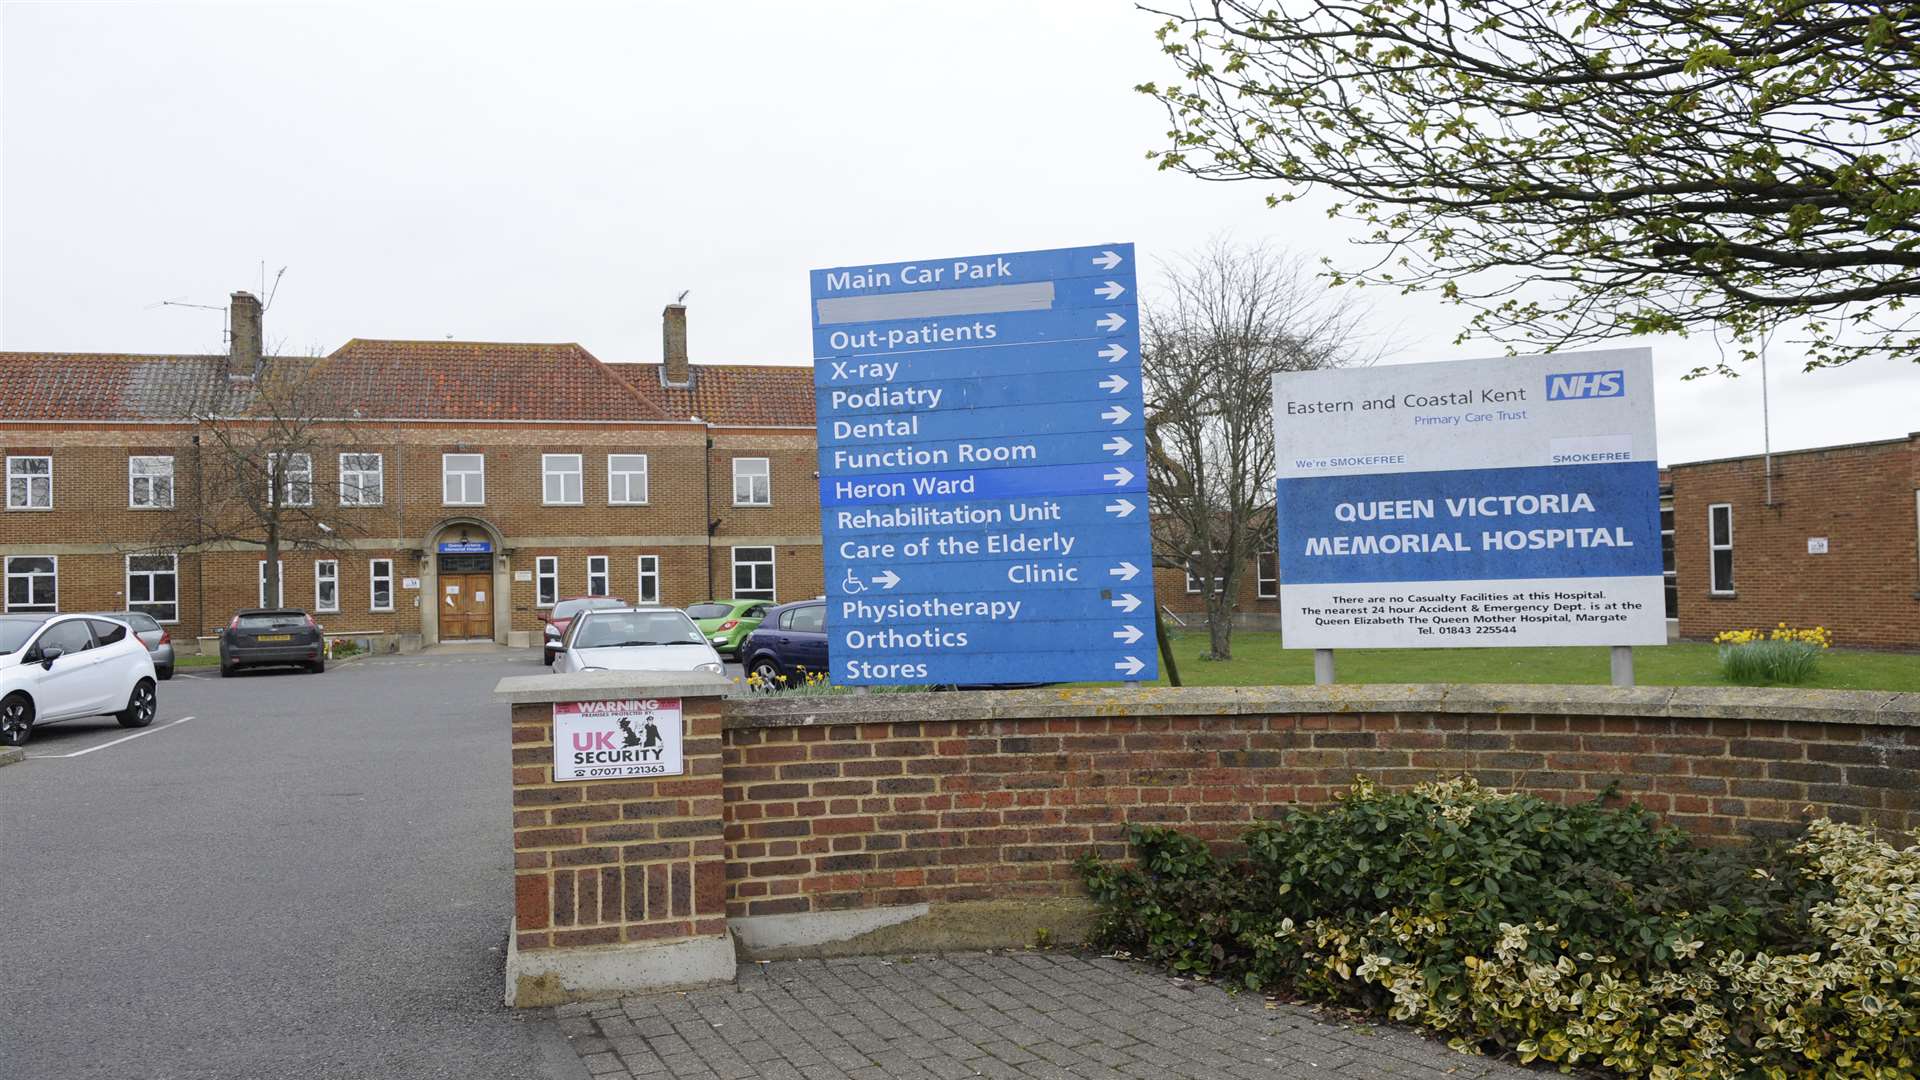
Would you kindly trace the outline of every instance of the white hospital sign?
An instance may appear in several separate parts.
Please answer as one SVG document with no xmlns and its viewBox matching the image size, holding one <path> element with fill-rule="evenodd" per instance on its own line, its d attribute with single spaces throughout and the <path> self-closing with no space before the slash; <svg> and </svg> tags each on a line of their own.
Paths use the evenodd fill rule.
<svg viewBox="0 0 1920 1080">
<path fill-rule="evenodd" d="M 1648 349 L 1287 373 L 1273 378 L 1279 563 L 1283 640 L 1291 648 L 1662 644 L 1666 642 L 1651 362 Z"/>
<path fill-rule="evenodd" d="M 553 707 L 554 778 L 555 782 L 671 776 L 684 774 L 682 702 L 678 699 L 634 699 L 626 700 L 556 703 Z"/>
</svg>

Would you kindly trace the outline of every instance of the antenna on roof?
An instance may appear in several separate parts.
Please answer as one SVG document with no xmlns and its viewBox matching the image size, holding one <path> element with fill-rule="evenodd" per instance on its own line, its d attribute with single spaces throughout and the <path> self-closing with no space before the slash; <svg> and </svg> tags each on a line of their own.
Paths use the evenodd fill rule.
<svg viewBox="0 0 1920 1080">
<path fill-rule="evenodd" d="M 223 306 L 203 305 L 177 300 L 163 300 L 154 306 L 167 306 L 219 312 L 224 316 L 228 309 Z M 226 320 L 222 318 L 222 350 L 226 349 Z"/>
<path fill-rule="evenodd" d="M 286 271 L 287 267 L 283 266 L 276 273 L 273 279 L 271 291 L 268 291 L 265 280 L 264 267 L 264 260 L 261 264 L 263 300 L 263 312 L 270 310 L 280 282 Z"/>
<path fill-rule="evenodd" d="M 688 289 L 679 294 L 675 302 L 676 304 L 680 304 L 684 303 L 685 297 L 690 294 L 691 289 Z"/>
</svg>

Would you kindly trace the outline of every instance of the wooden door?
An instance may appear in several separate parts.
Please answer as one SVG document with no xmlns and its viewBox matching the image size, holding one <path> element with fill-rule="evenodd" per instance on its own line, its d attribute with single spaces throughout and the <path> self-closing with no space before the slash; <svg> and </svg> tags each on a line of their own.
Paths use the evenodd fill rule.
<svg viewBox="0 0 1920 1080">
<path fill-rule="evenodd" d="M 492 574 L 456 574 L 443 577 L 441 583 L 441 640 L 488 639 L 492 637 L 493 612 Z"/>
</svg>

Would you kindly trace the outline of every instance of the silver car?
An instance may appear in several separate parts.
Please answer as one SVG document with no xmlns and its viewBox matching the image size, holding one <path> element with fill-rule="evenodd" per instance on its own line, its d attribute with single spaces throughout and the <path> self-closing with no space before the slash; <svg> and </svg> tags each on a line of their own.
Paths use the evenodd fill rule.
<svg viewBox="0 0 1920 1080">
<path fill-rule="evenodd" d="M 150 615 L 142 612 L 128 611 L 91 613 L 127 623 L 145 647 L 154 666 L 157 679 L 164 681 L 172 678 L 175 667 L 175 653 L 169 632 Z"/>
<path fill-rule="evenodd" d="M 686 612 L 668 608 L 627 608 L 584 611 L 572 620 L 552 669 L 557 673 L 584 671 L 650 671 L 725 674 L 722 660 Z"/>
</svg>

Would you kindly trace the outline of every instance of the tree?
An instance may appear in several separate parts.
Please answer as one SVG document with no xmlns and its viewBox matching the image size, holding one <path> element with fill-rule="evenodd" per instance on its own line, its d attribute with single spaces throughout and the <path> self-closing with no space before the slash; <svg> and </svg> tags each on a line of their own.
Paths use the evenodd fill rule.
<svg viewBox="0 0 1920 1080">
<path fill-rule="evenodd" d="M 314 357 L 276 357 L 263 363 L 254 378 L 229 380 L 210 389 L 191 409 L 198 432 L 191 491 L 177 493 L 174 510 L 141 550 L 203 551 L 224 548 L 258 548 L 263 565 L 263 593 L 270 601 L 283 596 L 280 562 L 284 551 L 304 551 L 338 555 L 364 526 L 340 508 L 384 503 L 384 491 L 365 487 L 359 473 L 321 469 L 339 454 L 370 453 L 349 417 L 337 416 L 341 410 L 325 379 L 326 360 Z"/>
<path fill-rule="evenodd" d="M 1274 543 L 1276 483 L 1270 386 L 1273 374 L 1353 362 L 1359 307 L 1315 283 L 1303 261 L 1260 246 L 1238 246 L 1219 239 L 1170 268 L 1159 299 L 1142 309 L 1142 353 L 1149 479 L 1155 565 L 1181 569 L 1202 583 L 1212 657 L 1230 660 L 1234 596 L 1249 563 Z"/>
<path fill-rule="evenodd" d="M 1817 0 L 1631 0 L 1597 5 L 1578 0 L 1289 0 L 1284 8 L 1236 0 L 1194 1 L 1186 12 L 1165 11 L 1159 38 L 1182 80 L 1138 87 L 1166 105 L 1172 146 L 1154 154 L 1161 166 L 1210 180 L 1268 180 L 1280 185 L 1271 206 L 1320 188 L 1335 196 L 1332 213 L 1365 224 L 1361 242 L 1378 250 L 1362 264 L 1334 270 L 1335 279 L 1434 289 L 1474 311 L 1460 340 L 1476 333 L 1554 348 L 1620 336 L 1727 327 L 1748 348 L 1782 322 L 1805 326 L 1810 370 L 1876 354 L 1920 359 L 1920 332 L 1902 311 L 1920 292 L 1920 170 L 1912 140 L 1920 115 L 1920 6 Z"/>
</svg>

